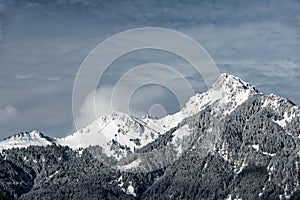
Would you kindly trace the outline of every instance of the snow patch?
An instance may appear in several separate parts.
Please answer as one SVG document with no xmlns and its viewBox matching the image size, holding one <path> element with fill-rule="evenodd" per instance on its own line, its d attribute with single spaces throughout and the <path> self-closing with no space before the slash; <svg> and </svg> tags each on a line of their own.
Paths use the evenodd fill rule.
<svg viewBox="0 0 300 200">
<path fill-rule="evenodd" d="M 247 166 L 246 161 L 244 160 L 239 170 L 239 171 L 236 172 L 237 174 L 241 173 L 243 169 Z"/>
<path fill-rule="evenodd" d="M 59 171 L 55 171 L 53 174 L 49 175 L 47 179 L 51 179 L 53 177 L 57 174 L 59 173 Z"/>
<path fill-rule="evenodd" d="M 130 180 L 129 185 L 127 188 L 126 193 L 134 196 L 135 197 L 136 197 L 136 193 L 134 191 L 134 186 L 133 188 L 132 183 Z"/>
<path fill-rule="evenodd" d="M 255 144 L 251 146 L 253 147 L 252 148 L 256 150 L 257 151 L 259 151 L 259 144 Z"/>
<path fill-rule="evenodd" d="M 270 107 L 275 110 L 279 110 L 278 109 L 280 105 L 280 103 L 279 103 L 281 99 L 282 98 L 275 95 L 276 94 L 271 93 L 271 94 L 267 96 L 267 97 L 264 101 L 262 107 Z"/>
<path fill-rule="evenodd" d="M 276 153 L 263 152 L 262 151 L 263 155 L 267 155 L 272 157 L 276 156 Z"/>
<path fill-rule="evenodd" d="M 233 195 L 229 194 L 226 199 L 227 200 L 232 200 L 232 196 Z"/>
<path fill-rule="evenodd" d="M 273 120 L 273 121 L 282 127 L 285 128 L 287 124 L 291 122 L 292 119 L 296 116 L 295 113 L 289 115 L 287 112 L 285 112 L 283 118 L 284 119 L 278 120 Z"/>
<path fill-rule="evenodd" d="M 219 151 L 220 156 L 223 157 L 224 160 L 227 161 L 228 161 L 228 152 L 229 154 L 228 149 L 228 144 L 224 144 L 226 143 L 224 141 Z"/>
<path fill-rule="evenodd" d="M 130 163 L 126 165 L 118 166 L 118 169 L 126 171 L 127 170 L 133 169 L 139 166 L 139 165 L 142 161 L 139 159 L 137 159 L 135 160 Z"/>
</svg>

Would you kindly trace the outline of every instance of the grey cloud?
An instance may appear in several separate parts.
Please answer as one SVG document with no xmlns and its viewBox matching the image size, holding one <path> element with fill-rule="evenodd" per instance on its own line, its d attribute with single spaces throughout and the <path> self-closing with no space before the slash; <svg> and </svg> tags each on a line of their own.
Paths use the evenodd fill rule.
<svg viewBox="0 0 300 200">
<path fill-rule="evenodd" d="M 299 24 L 300 2 L 298 1 L 222 1 L 151 1 L 110 1 L 56 0 L 52 1 L 32 0 L 23 0 L 5 4 L 5 10 L 1 12 L 1 5 L 4 1 L 0 1 L 0 19 L 3 26 L 3 36 L 4 41 L 0 43 L 0 115 L 0 119 L 10 119 L 16 123 L 1 124 L 0 132 L 9 135 L 20 131 L 38 129 L 55 136 L 64 135 L 71 130 L 72 122 L 71 97 L 74 78 L 79 67 L 84 58 L 98 43 L 116 33 L 132 28 L 144 26 L 160 26 L 174 29 L 184 32 L 202 44 L 218 65 L 221 72 L 226 72 L 236 75 L 257 86 L 261 91 L 269 93 L 273 92 L 289 98 L 300 105 L 299 84 L 300 64 L 299 53 L 300 51 Z M 187 63 L 175 57 L 159 52 L 143 51 L 145 52 L 134 52 L 125 58 L 120 58 L 110 67 L 100 85 L 105 86 L 107 91 L 111 89 L 119 78 L 132 66 L 154 61 L 172 66 L 183 74 L 197 92 L 206 90 L 203 80 Z M 142 88 L 134 101 L 139 111 L 147 107 L 137 102 L 142 102 L 144 94 Z M 82 111 L 89 120 L 89 111 L 83 107 Z M 162 100 L 170 98 L 161 93 Z M 147 105 L 155 101 L 153 100 L 144 103 Z M 6 20 L 1 20 L 4 15 Z"/>
<path fill-rule="evenodd" d="M 6 106 L 2 108 L 0 108 L 0 124 L 1 124 L 5 125 L 4 124 L 12 122 L 10 120 L 14 118 L 18 113 L 18 111 L 16 107 L 9 105 L 7 106 Z"/>
</svg>

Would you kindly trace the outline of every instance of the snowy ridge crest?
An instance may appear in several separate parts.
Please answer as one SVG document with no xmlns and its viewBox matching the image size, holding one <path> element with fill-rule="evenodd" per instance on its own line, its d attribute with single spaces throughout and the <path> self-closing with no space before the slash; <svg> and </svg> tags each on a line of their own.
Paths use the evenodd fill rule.
<svg viewBox="0 0 300 200">
<path fill-rule="evenodd" d="M 85 148 L 91 146 L 100 146 L 104 154 L 119 160 L 154 141 L 175 127 L 184 120 L 202 111 L 207 108 L 210 108 L 213 116 L 219 119 L 223 118 L 230 114 L 240 105 L 249 99 L 249 97 L 259 93 L 253 86 L 237 77 L 225 73 L 220 75 L 214 86 L 204 93 L 194 95 L 179 112 L 160 119 L 132 117 L 120 112 L 115 112 L 110 115 L 100 117 L 89 125 L 82 129 L 66 137 L 62 138 L 52 139 L 43 135 L 37 131 L 33 131 L 29 133 L 22 133 L 8 138 L 0 143 L 0 149 L 5 149 L 15 147 L 27 147 L 31 145 L 35 145 L 44 146 L 54 144 L 68 146 L 73 149 Z M 279 98 L 271 95 L 267 97 L 263 106 L 280 107 L 276 102 L 283 102 L 278 100 Z M 178 130 L 179 134 L 187 135 L 192 131 L 186 128 L 182 130 Z M 290 117 L 289 112 L 286 118 Z M 279 122 L 283 126 L 283 122 Z"/>
<path fill-rule="evenodd" d="M 221 74 L 216 82 L 211 89 L 204 93 L 193 96 L 179 112 L 165 117 L 161 119 L 143 118 L 143 119 L 132 117 L 120 112 L 115 112 L 110 115 L 100 117 L 96 120 L 86 127 L 64 138 L 53 139 L 47 138 L 37 131 L 33 131 L 29 133 L 24 133 L 22 137 L 19 134 L 9 138 L 0 143 L 0 148 L 25 147 L 32 145 L 40 145 L 57 144 L 70 147 L 73 149 L 86 148 L 86 147 L 98 145 L 102 147 L 105 154 L 109 156 L 119 155 L 119 158 L 126 156 L 129 153 L 150 143 L 166 132 L 175 127 L 183 120 L 199 112 L 208 106 L 212 106 L 214 114 L 222 116 L 230 113 L 239 105 L 248 99 L 250 95 L 258 93 L 254 87 L 238 78 L 227 74 Z"/>
<path fill-rule="evenodd" d="M 40 132 L 36 130 L 34 130 L 30 132 L 22 132 L 15 135 L 7 138 L 0 142 L 0 150 L 5 149 L 15 148 L 19 148 L 33 146 L 44 146 L 51 145 L 55 144 L 55 139 L 53 139 L 49 137 L 44 135 Z"/>
</svg>

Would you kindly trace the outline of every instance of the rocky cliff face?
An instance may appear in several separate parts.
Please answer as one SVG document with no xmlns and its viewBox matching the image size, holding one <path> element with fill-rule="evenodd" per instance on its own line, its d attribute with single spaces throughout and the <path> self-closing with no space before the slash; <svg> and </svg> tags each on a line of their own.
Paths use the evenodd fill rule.
<svg viewBox="0 0 300 200">
<path fill-rule="evenodd" d="M 299 175 L 300 137 L 300 108 L 288 100 L 274 95 L 265 95 L 258 92 L 253 86 L 231 75 L 223 74 L 212 88 L 205 93 L 194 95 L 180 112 L 158 120 L 150 119 L 139 119 L 120 113 L 102 117 L 91 125 L 66 138 L 54 139 L 44 136 L 49 141 L 38 146 L 34 143 L 22 143 L 24 148 L 13 148 L 13 138 L 23 141 L 21 136 L 10 138 L 9 143 L 4 141 L 0 143 L 2 149 L 0 171 L 0 190 L 3 198 L 38 199 L 42 198 L 55 199 L 204 199 L 300 199 Z M 105 135 L 106 143 L 99 143 L 94 139 L 95 134 Z M 84 143 L 79 142 L 81 137 L 86 139 Z"/>
</svg>

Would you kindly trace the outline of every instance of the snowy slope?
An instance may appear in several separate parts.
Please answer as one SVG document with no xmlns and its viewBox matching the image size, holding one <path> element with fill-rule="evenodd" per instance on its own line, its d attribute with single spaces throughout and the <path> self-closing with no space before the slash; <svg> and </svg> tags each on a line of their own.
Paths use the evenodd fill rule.
<svg viewBox="0 0 300 200">
<path fill-rule="evenodd" d="M 127 155 L 128 152 L 133 152 L 135 148 L 139 148 L 153 141 L 158 137 L 158 133 L 155 129 L 151 128 L 141 120 L 138 119 L 119 112 L 115 112 L 111 115 L 103 116 L 86 127 L 76 132 L 69 136 L 57 140 L 58 143 L 65 146 L 69 146 L 74 149 L 77 149 L 81 147 L 85 147 L 98 145 L 102 147 L 104 152 L 107 156 L 113 156 L 119 158 L 119 159 Z"/>
<path fill-rule="evenodd" d="M 52 138 L 45 136 L 41 133 L 35 130 L 31 132 L 22 132 L 13 136 L 7 138 L 0 142 L 0 150 L 13 148 L 17 148 L 33 146 L 45 146 L 54 144 L 55 142 Z"/>
<path fill-rule="evenodd" d="M 295 127 L 299 127 L 300 119 L 300 111 L 299 107 L 292 102 L 285 98 L 280 97 L 273 94 L 271 94 L 266 96 L 263 98 L 261 103 L 263 108 L 269 108 L 273 111 L 271 116 L 270 117 L 273 121 L 275 123 L 282 127 L 289 135 L 300 138 L 300 132 L 295 129 Z"/>
<path fill-rule="evenodd" d="M 165 132 L 178 125 L 182 120 L 195 114 L 202 110 L 208 106 L 211 106 L 216 115 L 226 115 L 233 111 L 237 106 L 241 104 L 249 98 L 249 96 L 257 93 L 254 87 L 236 77 L 226 74 L 222 74 L 212 88 L 208 91 L 202 94 L 197 94 L 190 99 L 182 110 L 175 114 L 167 116 L 161 119 L 154 119 L 148 118 L 140 119 L 133 117 L 131 117 L 123 113 L 116 112 L 109 116 L 103 116 L 86 127 L 65 138 L 58 139 L 58 144 L 69 146 L 74 149 L 96 145 L 102 146 L 105 154 L 109 156 L 115 155 L 119 158 L 123 157 L 129 152 L 134 152 L 134 149 L 140 148 L 155 140 L 160 134 L 164 134 Z"/>
<path fill-rule="evenodd" d="M 193 115 L 210 106 L 215 114 L 216 115 L 221 117 L 231 113 L 236 107 L 244 102 L 252 95 L 258 93 L 256 89 L 248 83 L 243 81 L 239 78 L 224 73 L 220 75 L 218 79 L 211 89 L 206 92 L 201 94 L 197 94 L 191 98 L 181 110 L 173 115 L 169 115 L 163 118 L 158 120 L 146 119 L 147 124 L 152 127 L 156 127 L 156 128 L 160 133 L 164 133 L 174 127 L 184 119 Z"/>
<path fill-rule="evenodd" d="M 145 118 L 141 119 L 129 116 L 123 113 L 116 112 L 111 115 L 101 117 L 86 127 L 64 138 L 56 139 L 55 143 L 75 149 L 98 145 L 102 147 L 105 154 L 120 159 L 129 153 L 148 144 L 158 138 L 160 134 L 163 134 L 167 131 L 176 126 L 183 120 L 210 106 L 216 116 L 224 116 L 228 114 L 245 101 L 252 95 L 257 93 L 254 87 L 238 78 L 227 74 L 222 74 L 212 88 L 206 92 L 201 94 L 196 94 L 195 96 L 191 97 L 182 110 L 175 114 L 167 116 L 161 119 L 157 119 Z M 35 131 L 24 137 L 15 136 L 2 142 L 2 148 L 10 148 L 13 146 L 17 147 L 33 145 L 44 145 L 51 144 L 51 142 L 44 138 L 37 135 L 39 134 Z"/>
<path fill-rule="evenodd" d="M 46 179 L 48 183 L 62 183 L 76 181 L 75 185 L 87 176 L 95 184 L 94 175 L 99 180 L 109 180 L 109 175 L 114 175 L 106 185 L 116 184 L 124 193 L 141 198 L 159 198 L 163 193 L 166 198 L 173 196 L 188 199 L 192 197 L 183 195 L 194 193 L 193 188 L 198 188 L 195 199 L 209 199 L 207 194 L 212 194 L 211 199 L 221 194 L 218 198 L 237 199 L 273 199 L 277 197 L 281 199 L 296 199 L 300 193 L 299 181 L 300 131 L 300 108 L 287 99 L 274 95 L 265 95 L 257 92 L 254 87 L 234 76 L 222 74 L 218 80 L 211 89 L 204 93 L 194 95 L 178 113 L 159 119 L 154 119 L 146 117 L 140 119 L 118 112 L 101 117 L 86 127 L 64 138 L 56 139 L 49 138 L 36 131 L 18 134 L 0 142 L 0 149 L 38 145 L 58 144 L 71 147 L 73 149 L 84 148 L 89 146 L 100 145 L 105 154 L 118 160 L 108 159 L 99 152 L 99 148 L 90 148 L 90 153 L 101 161 L 101 168 L 98 161 L 93 165 L 90 154 L 83 153 L 79 156 L 62 166 L 60 156 L 56 156 L 62 168 L 54 171 L 52 164 L 44 172 L 45 168 L 37 175 Z M 18 154 L 7 154 L 5 159 L 18 160 L 22 154 L 25 162 L 35 164 L 46 163 L 44 158 L 52 160 L 54 155 L 65 155 L 64 151 L 49 151 L 39 160 L 34 157 L 28 158 L 31 154 L 35 155 L 36 151 L 12 151 Z M 100 170 L 108 171 L 107 166 L 117 170 L 118 174 L 94 173 Z M 41 188 L 44 196 L 44 185 L 34 181 L 39 184 L 36 188 Z M 7 170 L 8 162 L 4 162 L 3 171 Z M 137 177 L 133 172 L 144 172 L 145 178 L 142 173 Z M 185 184 L 178 184 L 178 180 L 184 180 Z M 167 169 L 160 175 L 159 169 L 163 169 Z M 86 191 L 86 183 L 82 181 L 85 185 L 81 191 Z M 34 189 L 31 194 L 33 198 L 36 194 Z M 13 172 L 8 174 L 18 178 Z M 147 191 L 141 192 L 143 186 Z M 217 187 L 222 189 L 215 193 Z M 73 169 L 73 173 L 69 173 L 69 169 Z M 4 179 L 3 186 L 7 184 Z M 185 192 L 190 187 L 191 191 Z M 254 198 L 248 198 L 251 194 Z M 67 149 L 67 152 L 74 152 Z"/>
</svg>

